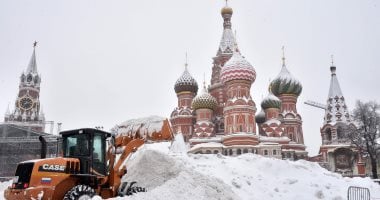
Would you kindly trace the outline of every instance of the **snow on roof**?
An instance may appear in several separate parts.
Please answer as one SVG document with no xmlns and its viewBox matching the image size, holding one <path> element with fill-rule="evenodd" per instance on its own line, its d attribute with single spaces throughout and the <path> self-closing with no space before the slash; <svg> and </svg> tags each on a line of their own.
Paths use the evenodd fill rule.
<svg viewBox="0 0 380 200">
<path fill-rule="evenodd" d="M 230 29 L 224 29 L 223 32 L 223 34 L 220 42 L 219 49 L 221 52 L 222 53 L 232 53 L 236 48 L 236 42 L 234 34 L 232 30 Z"/>
<path fill-rule="evenodd" d="M 260 142 L 277 142 L 286 141 L 290 141 L 290 139 L 289 138 L 284 136 L 282 137 L 274 137 L 260 136 L 259 138 Z"/>
<path fill-rule="evenodd" d="M 264 124 L 265 124 L 269 125 L 275 123 L 273 124 L 280 125 L 281 124 L 281 120 L 280 122 L 277 118 L 273 118 L 271 119 L 270 119 L 264 122 Z"/>
<path fill-rule="evenodd" d="M 337 96 L 339 97 L 343 96 L 343 94 L 340 87 L 335 71 L 336 70 L 334 70 L 331 75 L 330 85 L 328 97 L 333 97 Z"/>
<path fill-rule="evenodd" d="M 207 143 L 202 143 L 194 145 L 190 150 L 191 151 L 195 149 L 204 148 L 219 148 L 223 147 L 223 144 L 214 142 L 209 142 Z"/>
<path fill-rule="evenodd" d="M 30 73 L 35 74 L 39 73 L 37 71 L 37 65 L 36 60 L 35 49 L 33 49 L 33 52 L 29 63 L 27 68 L 26 73 Z"/>
<path fill-rule="evenodd" d="M 241 132 L 237 132 L 239 133 L 235 133 L 223 136 L 223 137 L 221 138 L 226 139 L 234 137 L 257 137 L 259 136 L 252 134 L 254 133 Z"/>
<path fill-rule="evenodd" d="M 325 111 L 324 124 L 329 124 L 334 125 L 339 122 L 343 122 L 343 123 L 347 124 L 351 122 L 350 116 L 347 105 L 346 106 L 345 99 L 341 90 L 340 87 L 336 74 L 336 68 L 335 66 L 331 66 L 330 71 L 331 69 L 331 78 L 329 92 L 327 102 L 327 107 Z"/>
<path fill-rule="evenodd" d="M 221 137 L 212 137 L 208 138 L 191 138 L 189 141 L 189 142 L 194 143 L 199 143 L 197 142 L 201 143 L 214 142 L 220 142 L 218 143 L 222 142 L 222 141 Z"/>
</svg>

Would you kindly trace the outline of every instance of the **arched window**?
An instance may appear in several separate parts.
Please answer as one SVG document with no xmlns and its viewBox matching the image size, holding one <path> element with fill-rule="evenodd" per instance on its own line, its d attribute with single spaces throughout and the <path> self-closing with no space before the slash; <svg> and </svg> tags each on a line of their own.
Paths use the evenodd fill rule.
<svg viewBox="0 0 380 200">
<path fill-rule="evenodd" d="M 206 154 L 211 154 L 211 150 L 206 150 Z"/>
<path fill-rule="evenodd" d="M 268 155 L 268 150 L 264 150 L 264 155 Z"/>
<path fill-rule="evenodd" d="M 228 151 L 226 150 L 224 150 L 224 155 L 228 155 Z"/>
<path fill-rule="evenodd" d="M 338 126 L 337 131 L 337 138 L 339 139 L 343 139 L 344 137 L 344 131 L 342 127 L 340 126 Z"/>
<path fill-rule="evenodd" d="M 232 155 L 233 153 L 231 148 L 229 151 L 229 155 Z"/>
<path fill-rule="evenodd" d="M 214 154 L 218 154 L 220 152 L 218 150 L 214 150 Z"/>
<path fill-rule="evenodd" d="M 275 150 L 273 150 L 273 155 L 277 155 L 277 151 Z"/>
<path fill-rule="evenodd" d="M 244 149 L 243 152 L 244 153 L 248 153 L 248 149 Z"/>
<path fill-rule="evenodd" d="M 326 140 L 331 141 L 332 140 L 331 129 L 329 128 L 327 129 L 326 130 L 325 136 Z"/>
<path fill-rule="evenodd" d="M 237 155 L 240 155 L 241 153 L 241 149 L 237 149 Z"/>
</svg>

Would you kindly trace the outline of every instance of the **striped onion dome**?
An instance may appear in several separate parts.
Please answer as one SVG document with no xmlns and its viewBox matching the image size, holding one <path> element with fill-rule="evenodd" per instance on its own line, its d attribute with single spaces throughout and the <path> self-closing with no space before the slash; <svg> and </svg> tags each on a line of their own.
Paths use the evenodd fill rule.
<svg viewBox="0 0 380 200">
<path fill-rule="evenodd" d="M 221 71 L 221 79 L 223 83 L 234 80 L 247 80 L 251 82 L 251 84 L 254 82 L 256 78 L 256 74 L 255 70 L 251 64 L 238 52 L 234 52 L 234 54 L 224 66 Z"/>
<path fill-rule="evenodd" d="M 256 123 L 260 123 L 258 124 L 264 123 L 266 119 L 265 117 L 265 113 L 262 109 L 255 117 Z"/>
<path fill-rule="evenodd" d="M 192 102 L 192 107 L 194 110 L 207 108 L 208 109 L 215 110 L 217 106 L 217 100 L 207 92 L 206 87 L 204 87 L 202 93 L 194 98 Z"/>
<path fill-rule="evenodd" d="M 186 66 L 185 70 L 181 76 L 177 80 L 174 87 L 175 92 L 178 93 L 186 91 L 191 91 L 189 92 L 197 93 L 198 89 L 198 85 L 196 81 L 191 75 L 188 71 Z"/>
<path fill-rule="evenodd" d="M 302 90 L 302 85 L 297 79 L 292 76 L 284 64 L 283 65 L 281 71 L 277 77 L 271 82 L 271 91 L 272 91 L 274 95 L 278 96 L 284 94 L 292 94 L 298 96 L 301 94 Z"/>
<path fill-rule="evenodd" d="M 281 100 L 277 97 L 271 92 L 269 92 L 268 96 L 263 99 L 261 105 L 261 106 L 264 110 L 270 108 L 276 108 L 280 109 L 281 107 Z"/>
</svg>

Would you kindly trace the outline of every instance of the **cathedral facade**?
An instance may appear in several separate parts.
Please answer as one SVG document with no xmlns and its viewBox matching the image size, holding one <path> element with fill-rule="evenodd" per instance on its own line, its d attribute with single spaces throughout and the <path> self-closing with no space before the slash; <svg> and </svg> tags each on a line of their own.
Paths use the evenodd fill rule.
<svg viewBox="0 0 380 200">
<path fill-rule="evenodd" d="M 185 141 L 191 145 L 190 153 L 221 153 L 225 155 L 237 155 L 245 153 L 255 153 L 270 157 L 282 158 L 295 160 L 307 157 L 303 138 L 302 121 L 301 115 L 297 111 L 296 102 L 302 90 L 302 84 L 291 75 L 286 66 L 284 56 L 281 70 L 277 77 L 269 84 L 268 96 L 261 102 L 259 110 L 251 95 L 251 87 L 256 78 L 256 70 L 243 55 L 238 46 L 232 27 L 231 19 L 233 14 L 232 8 L 225 6 L 221 11 L 223 21 L 223 32 L 217 53 L 213 60 L 211 80 L 208 87 L 203 83 L 202 91 L 198 94 L 198 83 L 191 75 L 186 64 L 185 70 L 175 83 L 174 89 L 177 95 L 178 103 L 171 115 L 170 119 L 174 133 L 179 133 L 183 134 Z"/>
</svg>

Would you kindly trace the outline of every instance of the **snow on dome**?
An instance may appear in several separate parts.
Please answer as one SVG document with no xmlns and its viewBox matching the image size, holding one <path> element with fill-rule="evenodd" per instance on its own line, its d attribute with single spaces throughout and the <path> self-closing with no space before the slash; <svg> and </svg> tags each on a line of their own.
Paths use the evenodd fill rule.
<svg viewBox="0 0 380 200">
<path fill-rule="evenodd" d="M 266 96 L 263 100 L 261 104 L 261 106 L 264 110 L 270 108 L 276 108 L 280 109 L 281 107 L 281 101 L 278 97 L 274 96 L 272 92 L 269 92 L 268 96 Z"/>
<path fill-rule="evenodd" d="M 266 121 L 264 120 L 266 120 L 264 111 L 261 109 L 261 110 L 255 117 L 256 123 L 262 123 Z"/>
<path fill-rule="evenodd" d="M 232 80 L 247 80 L 251 82 L 252 83 L 254 82 L 256 78 L 256 74 L 255 70 L 251 64 L 238 52 L 234 52 L 233 56 L 226 63 L 222 69 L 221 74 L 221 79 L 223 83 L 225 83 Z"/>
<path fill-rule="evenodd" d="M 271 90 L 274 95 L 278 96 L 282 94 L 293 94 L 297 96 L 301 95 L 302 89 L 302 85 L 297 79 L 292 76 L 288 70 L 285 65 L 283 65 L 281 70 L 277 77 L 271 82 Z"/>
<path fill-rule="evenodd" d="M 188 71 L 186 66 L 185 70 L 181 76 L 176 82 L 174 88 L 176 93 L 179 93 L 185 91 L 189 91 L 195 93 L 197 93 L 198 89 L 198 85 L 196 81 L 191 75 Z"/>
<path fill-rule="evenodd" d="M 192 104 L 192 108 L 195 110 L 205 108 L 213 110 L 215 110 L 215 109 L 217 105 L 217 100 L 207 92 L 206 88 L 204 87 L 203 91 L 202 89 L 202 94 L 198 95 L 193 99 Z"/>
</svg>

